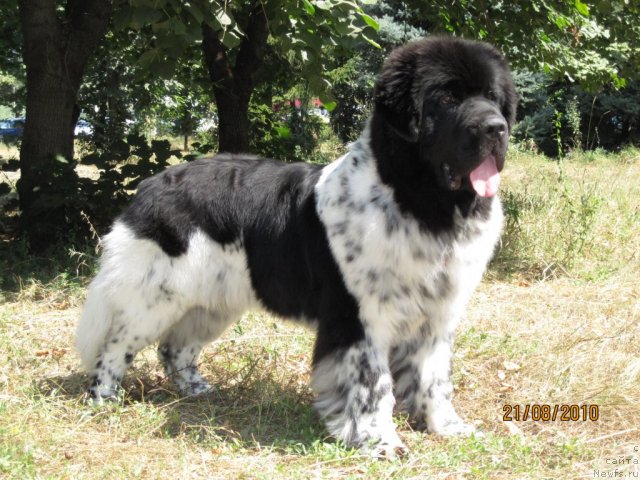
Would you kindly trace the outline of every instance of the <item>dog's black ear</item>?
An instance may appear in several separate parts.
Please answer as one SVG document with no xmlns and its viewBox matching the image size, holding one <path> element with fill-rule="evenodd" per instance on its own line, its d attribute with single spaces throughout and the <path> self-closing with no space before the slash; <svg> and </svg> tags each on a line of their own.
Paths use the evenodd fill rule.
<svg viewBox="0 0 640 480">
<path fill-rule="evenodd" d="M 374 92 L 375 107 L 383 116 L 387 122 L 400 137 L 409 142 L 417 142 L 420 128 L 420 118 L 417 106 L 414 99 L 413 82 L 415 75 L 415 56 L 405 48 L 391 53 L 385 62 L 377 79 Z"/>
</svg>

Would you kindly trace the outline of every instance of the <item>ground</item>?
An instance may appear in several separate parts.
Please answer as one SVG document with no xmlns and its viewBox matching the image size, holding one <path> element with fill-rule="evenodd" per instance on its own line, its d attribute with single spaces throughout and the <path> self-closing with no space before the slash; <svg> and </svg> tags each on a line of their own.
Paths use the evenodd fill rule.
<svg viewBox="0 0 640 480">
<path fill-rule="evenodd" d="M 0 254 L 3 281 L 0 296 L 0 478 L 397 478 L 500 478 L 640 478 L 640 236 L 640 151 L 631 149 L 616 155 L 574 154 L 560 163 L 513 149 L 503 180 L 503 196 L 508 219 L 502 244 L 457 333 L 454 364 L 454 402 L 462 417 L 478 426 L 485 436 L 445 439 L 413 431 L 400 414 L 395 417 L 401 437 L 412 451 L 407 458 L 391 462 L 366 459 L 330 439 L 312 408 L 309 374 L 313 332 L 259 312 L 251 312 L 203 353 L 202 369 L 218 388 L 206 397 L 180 398 L 165 380 L 152 348 L 138 357 L 125 379 L 122 402 L 103 409 L 85 405 L 88 380 L 73 349 L 73 331 L 96 259 L 92 251 L 59 255 L 67 260 L 26 258 L 12 252 Z M 561 406 L 555 421 L 531 420 L 531 415 L 545 415 L 546 407 L 526 408 L 533 405 L 557 405 L 578 405 L 569 414 L 579 414 L 580 420 L 560 421 Z M 516 405 L 530 417 L 516 422 Z M 503 419 L 509 409 L 514 422 Z"/>
</svg>

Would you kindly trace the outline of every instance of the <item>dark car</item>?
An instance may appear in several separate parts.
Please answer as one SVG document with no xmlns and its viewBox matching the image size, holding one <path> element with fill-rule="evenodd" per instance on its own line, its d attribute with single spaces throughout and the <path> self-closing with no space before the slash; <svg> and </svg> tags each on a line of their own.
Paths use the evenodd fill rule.
<svg viewBox="0 0 640 480">
<path fill-rule="evenodd" d="M 20 137 L 22 136 L 24 125 L 24 118 L 15 118 L 9 119 L 0 120 L 0 139 L 4 141 L 10 139 Z"/>
<path fill-rule="evenodd" d="M 93 132 L 93 128 L 91 124 L 85 120 L 79 119 L 76 124 L 74 128 L 74 136 L 79 137 L 85 137 L 91 135 Z"/>
<path fill-rule="evenodd" d="M 8 140 L 15 138 L 22 137 L 25 122 L 24 118 L 14 118 L 12 119 L 8 119 L 0 120 L 0 141 Z M 93 126 L 85 120 L 79 119 L 74 128 L 74 136 L 78 137 L 91 135 L 93 131 Z"/>
</svg>

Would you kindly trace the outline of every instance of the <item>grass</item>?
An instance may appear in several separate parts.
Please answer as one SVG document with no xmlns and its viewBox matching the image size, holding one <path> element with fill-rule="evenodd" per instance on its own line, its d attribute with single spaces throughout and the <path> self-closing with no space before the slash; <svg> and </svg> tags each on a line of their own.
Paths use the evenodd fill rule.
<svg viewBox="0 0 640 480">
<path fill-rule="evenodd" d="M 310 331 L 259 312 L 249 313 L 204 353 L 202 368 L 218 389 L 206 398 L 180 398 L 165 380 L 152 348 L 141 353 L 123 382 L 126 393 L 119 404 L 97 410 L 84 404 L 84 390 L 88 381 L 72 348 L 74 327 L 96 259 L 91 248 L 83 255 L 63 251 L 51 258 L 29 258 L 18 245 L 0 252 L 0 478 L 240 478 L 263 479 L 349 478 L 440 479 L 471 478 L 488 479 L 595 478 L 594 472 L 638 472 L 640 436 L 640 364 L 638 345 L 640 317 L 639 237 L 640 215 L 640 152 L 574 154 L 560 164 L 514 149 L 502 181 L 508 219 L 501 247 L 458 330 L 454 364 L 455 398 L 459 413 L 486 433 L 483 437 L 444 439 L 412 431 L 401 414 L 396 417 L 400 435 L 412 451 L 408 458 L 391 463 L 367 459 L 331 440 L 311 408 L 312 394 L 309 388 L 309 361 L 314 337 Z M 596 422 L 503 422 L 503 406 L 531 404 L 597 404 L 600 416 Z"/>
<path fill-rule="evenodd" d="M 550 277 L 570 275 L 603 280 L 619 271 L 635 260 L 640 249 L 640 239 L 637 235 L 637 227 L 640 221 L 637 199 L 640 194 L 640 184 L 629 180 L 638 172 L 640 150 L 628 149 L 617 155 L 609 155 L 601 153 L 575 154 L 561 162 L 541 161 L 538 157 L 514 150 L 508 167 L 506 187 L 502 195 L 507 217 L 507 223 L 501 251 L 494 263 L 494 268 L 502 273 L 517 274 L 536 280 Z"/>
</svg>

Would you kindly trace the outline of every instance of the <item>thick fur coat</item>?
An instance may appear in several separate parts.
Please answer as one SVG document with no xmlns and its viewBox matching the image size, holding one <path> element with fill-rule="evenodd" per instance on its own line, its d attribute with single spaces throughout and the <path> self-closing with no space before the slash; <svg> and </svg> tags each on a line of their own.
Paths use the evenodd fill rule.
<svg viewBox="0 0 640 480">
<path fill-rule="evenodd" d="M 178 388 L 188 394 L 206 393 L 211 387 L 197 369 L 199 352 L 249 309 L 263 308 L 284 317 L 311 323 L 317 330 L 312 379 L 317 409 L 333 436 L 376 455 L 390 456 L 405 450 L 392 421 L 393 406 L 408 412 L 416 427 L 440 434 L 470 433 L 474 429 L 459 418 L 452 405 L 451 362 L 454 329 L 494 250 L 502 226 L 502 211 L 496 193 L 517 100 L 509 69 L 500 54 L 487 44 L 435 36 L 395 50 L 385 63 L 377 81 L 373 113 L 360 139 L 352 145 L 348 154 L 325 167 L 284 163 L 241 155 L 222 155 L 176 166 L 142 182 L 133 201 L 105 238 L 100 271 L 90 286 L 76 341 L 85 367 L 93 375 L 91 395 L 98 400 L 115 396 L 124 372 L 139 350 L 157 341 L 160 358 Z"/>
</svg>

